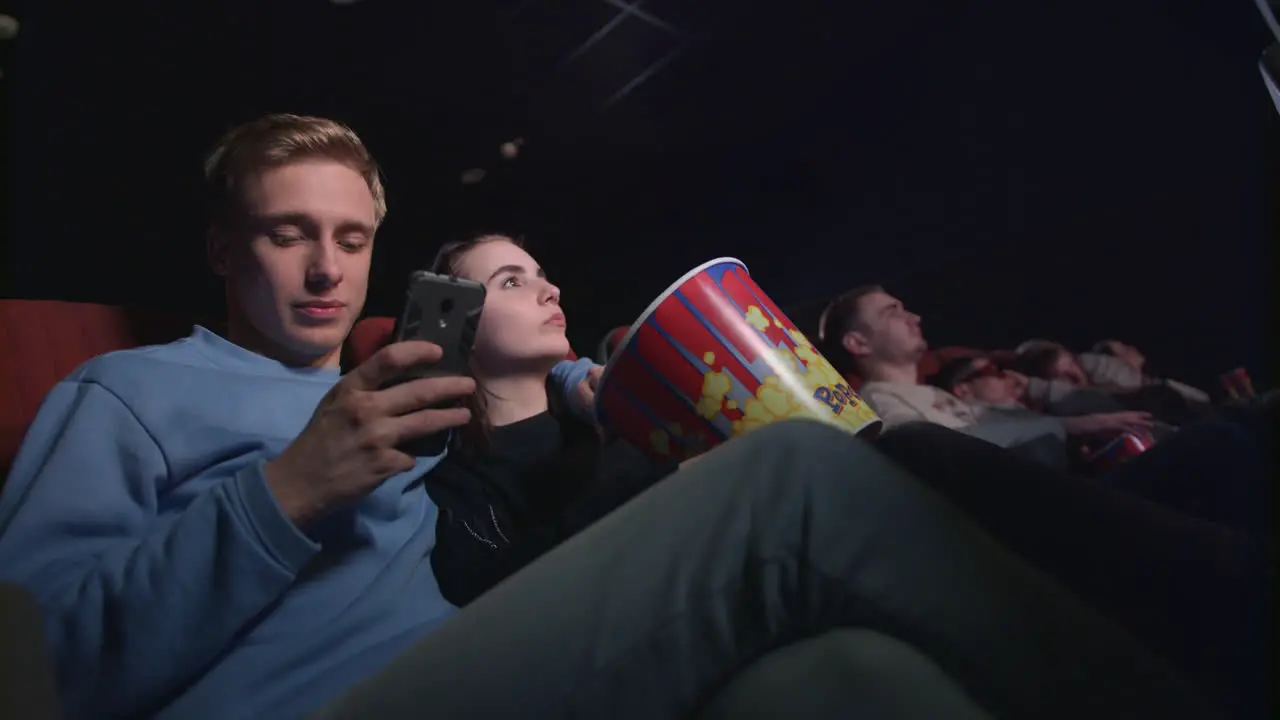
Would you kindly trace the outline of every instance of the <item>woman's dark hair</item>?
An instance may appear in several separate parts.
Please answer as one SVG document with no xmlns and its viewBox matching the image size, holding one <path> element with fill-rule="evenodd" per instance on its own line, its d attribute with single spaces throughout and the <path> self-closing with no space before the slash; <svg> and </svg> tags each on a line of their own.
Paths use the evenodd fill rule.
<svg viewBox="0 0 1280 720">
<path fill-rule="evenodd" d="M 472 377 L 477 379 L 477 391 L 466 401 L 466 406 L 471 412 L 470 422 L 453 435 L 453 444 L 466 455 L 473 456 L 481 453 L 487 448 L 492 426 L 488 417 L 488 393 L 476 377 L 474 355 L 472 361 Z M 523 237 L 509 235 L 499 232 L 483 232 L 469 235 L 461 239 L 448 242 L 439 249 L 431 266 L 431 273 L 458 276 L 463 260 L 470 251 L 479 246 L 491 242 L 508 242 L 523 248 Z M 549 401 L 558 394 L 548 392 L 549 404 L 552 414 L 560 418 L 568 415 L 558 404 Z"/>
</svg>

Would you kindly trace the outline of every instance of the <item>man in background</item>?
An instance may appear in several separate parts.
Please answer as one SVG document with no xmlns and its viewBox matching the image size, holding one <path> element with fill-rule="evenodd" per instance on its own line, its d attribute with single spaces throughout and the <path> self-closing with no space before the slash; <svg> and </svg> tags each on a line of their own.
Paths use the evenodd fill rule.
<svg viewBox="0 0 1280 720">
<path fill-rule="evenodd" d="M 983 372 L 998 373 L 969 392 L 987 393 L 987 400 L 971 404 L 944 388 L 920 382 L 918 366 L 928 347 L 921 329 L 921 318 L 904 307 L 903 303 L 876 284 L 853 289 L 834 300 L 820 318 L 819 337 L 829 358 L 841 369 L 855 371 L 865 380 L 857 392 L 878 412 L 888 428 L 911 422 L 930 422 L 1024 453 L 1060 468 L 1066 462 L 1062 444 L 1067 434 L 1089 434 L 1118 431 L 1149 423 L 1142 413 L 1100 413 L 1065 420 L 1013 408 L 1018 398 L 1009 394 L 1024 388 L 1026 382 L 1009 375 L 1002 378 L 987 359 L 956 365 L 957 372 L 963 367 L 974 372 L 973 381 Z"/>
</svg>

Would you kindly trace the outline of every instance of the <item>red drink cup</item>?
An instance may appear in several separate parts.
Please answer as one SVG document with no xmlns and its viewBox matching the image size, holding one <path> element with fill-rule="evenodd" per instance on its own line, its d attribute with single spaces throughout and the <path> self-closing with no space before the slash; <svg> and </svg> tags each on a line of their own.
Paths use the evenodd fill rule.
<svg viewBox="0 0 1280 720">
<path fill-rule="evenodd" d="M 854 434 L 875 435 L 882 421 L 810 342 L 751 279 L 744 264 L 734 258 L 719 258 L 694 268 L 660 295 L 631 327 L 606 365 L 597 393 L 595 410 L 601 426 L 659 458 L 682 460 L 771 422 L 803 417 L 828 422 Z"/>
<path fill-rule="evenodd" d="M 1141 454 L 1154 445 L 1154 438 L 1148 433 L 1144 431 L 1130 431 L 1120 433 L 1090 457 L 1090 464 L 1095 472 L 1105 472 L 1136 456 Z"/>
<path fill-rule="evenodd" d="M 1237 368 L 1234 372 L 1235 377 L 1242 391 L 1243 398 L 1251 399 L 1256 397 L 1256 393 L 1252 384 L 1251 379 L 1247 371 L 1243 368 Z"/>
<path fill-rule="evenodd" d="M 1256 396 L 1251 381 L 1247 372 L 1244 368 L 1237 368 L 1221 376 L 1220 381 L 1232 400 L 1247 400 Z"/>
</svg>

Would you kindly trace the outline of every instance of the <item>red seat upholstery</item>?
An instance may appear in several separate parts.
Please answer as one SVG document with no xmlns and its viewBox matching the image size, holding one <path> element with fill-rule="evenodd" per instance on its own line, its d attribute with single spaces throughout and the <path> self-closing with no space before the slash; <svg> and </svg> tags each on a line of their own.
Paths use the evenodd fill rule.
<svg viewBox="0 0 1280 720">
<path fill-rule="evenodd" d="M 929 351 L 921 361 L 918 367 L 918 377 L 922 382 L 938 372 L 944 364 L 956 358 L 961 357 L 984 354 L 984 351 L 972 348 L 956 346 L 948 346 Z"/>
<path fill-rule="evenodd" d="M 85 361 L 100 354 L 142 345 L 168 342 L 186 336 L 200 319 L 179 314 L 115 306 L 55 301 L 0 299 L 0 392 L 0 471 L 6 475 L 26 430 L 48 391 L 60 380 Z"/>
<path fill-rule="evenodd" d="M 359 321 L 354 327 L 349 337 L 343 363 L 344 367 L 348 369 L 357 365 L 370 357 L 379 349 L 389 343 L 394 329 L 395 320 L 391 318 L 379 317 L 371 317 Z"/>
</svg>

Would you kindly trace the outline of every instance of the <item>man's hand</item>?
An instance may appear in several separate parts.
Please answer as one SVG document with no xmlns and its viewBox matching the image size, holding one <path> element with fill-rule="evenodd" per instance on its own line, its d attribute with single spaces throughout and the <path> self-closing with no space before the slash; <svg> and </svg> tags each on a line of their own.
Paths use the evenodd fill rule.
<svg viewBox="0 0 1280 720">
<path fill-rule="evenodd" d="M 1010 385 L 1010 394 L 1017 400 L 1022 400 L 1026 394 L 1029 386 L 1029 380 L 1027 376 L 1021 373 L 1005 369 L 1003 373 Z"/>
<path fill-rule="evenodd" d="M 594 417 L 594 401 L 596 392 L 604 370 L 603 366 L 595 365 L 588 372 L 587 377 L 574 388 L 569 394 L 569 400 L 584 417 Z"/>
<path fill-rule="evenodd" d="M 338 382 L 320 402 L 307 426 L 281 455 L 266 464 L 267 483 L 286 514 L 299 526 L 319 517 L 335 507 L 361 499 L 391 475 L 413 468 L 416 459 L 396 448 L 405 441 L 467 424 L 471 413 L 465 408 L 427 409 L 474 393 L 475 381 L 467 377 L 441 377 L 408 381 L 385 389 L 378 389 L 411 369 L 440 360 L 441 348 L 431 343 L 412 341 L 393 344 L 382 349 Z"/>
<path fill-rule="evenodd" d="M 1107 413 L 1065 418 L 1061 419 L 1064 427 L 1070 435 L 1087 435 L 1108 432 L 1120 432 L 1143 428 L 1150 428 L 1153 423 L 1151 414 L 1146 412 L 1125 412 Z"/>
</svg>

